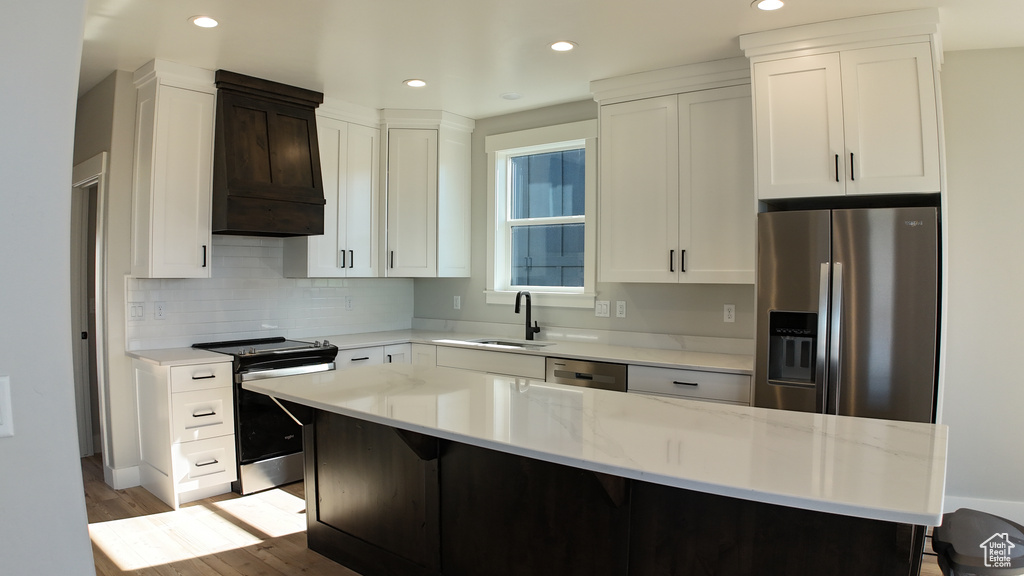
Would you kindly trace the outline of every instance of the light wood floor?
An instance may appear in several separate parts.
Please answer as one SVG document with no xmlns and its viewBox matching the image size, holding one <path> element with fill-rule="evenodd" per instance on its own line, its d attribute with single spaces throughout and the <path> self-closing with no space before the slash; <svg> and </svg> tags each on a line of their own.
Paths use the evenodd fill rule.
<svg viewBox="0 0 1024 576">
<path fill-rule="evenodd" d="M 354 572 L 307 549 L 305 535 L 305 509 L 302 483 L 243 497 L 231 493 L 187 504 L 176 512 L 141 487 L 114 491 L 103 482 L 102 457 L 96 455 L 82 459 L 88 518 L 97 576 L 110 576 L 127 574 L 149 576 L 281 576 L 299 574 L 311 576 L 360 576 Z M 942 576 L 934 557 L 925 555 L 921 576 Z M 926 552 L 930 552 L 930 541 L 926 546 Z"/>
</svg>

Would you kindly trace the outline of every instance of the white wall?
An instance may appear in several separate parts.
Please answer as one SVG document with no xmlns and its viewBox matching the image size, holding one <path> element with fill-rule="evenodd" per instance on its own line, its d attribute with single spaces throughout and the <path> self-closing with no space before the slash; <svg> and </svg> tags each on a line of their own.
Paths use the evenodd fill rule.
<svg viewBox="0 0 1024 576">
<path fill-rule="evenodd" d="M 0 373 L 11 378 L 14 436 L 0 439 L 0 572 L 6 575 L 94 575 L 76 437 L 70 323 L 70 209 L 72 149 L 76 97 L 83 32 L 84 0 L 64 0 L 57 2 L 8 2 L 0 26 L 0 172 L 5 182 L 0 195 L 0 265 L 3 275 L 0 302 Z"/>
<path fill-rule="evenodd" d="M 627 318 L 596 318 L 593 309 L 536 307 L 533 315 L 542 328 L 552 326 L 598 330 L 751 339 L 754 334 L 754 287 L 750 285 L 694 285 L 597 283 L 598 300 L 627 302 Z M 486 304 L 483 294 L 486 282 L 487 160 L 484 146 L 485 138 L 490 135 L 597 118 L 599 105 L 593 101 L 585 101 L 478 120 L 472 139 L 472 277 L 464 279 L 416 279 L 415 284 L 415 318 L 495 323 L 521 324 L 522 319 L 514 314 L 511 305 Z M 736 322 L 726 324 L 723 320 L 723 304 L 735 304 Z M 461 296 L 461 310 L 453 310 L 454 295 Z"/>
<path fill-rule="evenodd" d="M 943 100 L 947 148 L 948 208 L 944 218 L 948 233 L 948 314 L 942 422 L 950 426 L 947 509 L 969 506 L 1024 522 L 1024 452 L 1021 448 L 1021 419 L 1024 415 L 1024 373 L 1022 367 L 1024 312 L 1024 175 L 1024 48 L 946 53 L 942 77 Z"/>
</svg>

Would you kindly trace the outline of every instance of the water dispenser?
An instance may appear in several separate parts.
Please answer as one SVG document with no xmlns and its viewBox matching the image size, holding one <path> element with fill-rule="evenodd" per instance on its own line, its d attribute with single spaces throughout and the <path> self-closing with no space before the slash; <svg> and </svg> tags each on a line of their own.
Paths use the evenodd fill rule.
<svg viewBox="0 0 1024 576">
<path fill-rule="evenodd" d="M 817 341 L 817 313 L 808 312 L 769 311 L 769 351 L 768 376 L 769 382 L 784 384 L 815 384 L 815 373 Z"/>
</svg>

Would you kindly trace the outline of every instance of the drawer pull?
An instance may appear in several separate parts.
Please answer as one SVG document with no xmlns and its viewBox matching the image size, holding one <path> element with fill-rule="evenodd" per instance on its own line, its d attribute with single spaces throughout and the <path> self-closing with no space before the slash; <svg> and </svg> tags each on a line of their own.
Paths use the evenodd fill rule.
<svg viewBox="0 0 1024 576">
<path fill-rule="evenodd" d="M 689 382 L 673 381 L 673 384 L 684 386 L 697 387 L 699 384 L 695 382 Z"/>
<path fill-rule="evenodd" d="M 352 362 L 369 360 L 369 357 L 360 357 L 356 358 L 352 358 L 351 360 Z"/>
<path fill-rule="evenodd" d="M 219 461 L 215 459 L 205 462 L 199 462 L 195 463 L 195 467 L 203 467 L 216 464 L 220 462 Z"/>
<path fill-rule="evenodd" d="M 192 375 L 192 380 L 212 379 L 216 377 L 216 375 L 212 373 L 208 373 L 210 374 L 200 376 L 194 375 Z"/>
<path fill-rule="evenodd" d="M 198 413 L 193 413 L 192 417 L 195 418 L 201 418 L 216 415 L 216 411 L 211 410 L 210 411 Z"/>
</svg>

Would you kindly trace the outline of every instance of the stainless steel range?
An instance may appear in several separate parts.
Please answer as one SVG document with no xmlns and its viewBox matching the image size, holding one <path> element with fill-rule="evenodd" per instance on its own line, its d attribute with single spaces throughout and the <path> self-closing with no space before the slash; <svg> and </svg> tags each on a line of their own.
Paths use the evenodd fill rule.
<svg viewBox="0 0 1024 576">
<path fill-rule="evenodd" d="M 244 390 L 241 383 L 249 380 L 278 377 L 333 370 L 338 348 L 327 341 L 304 342 L 277 337 L 260 339 L 199 343 L 192 347 L 233 356 L 236 454 L 238 465 L 238 480 L 231 485 L 235 492 L 247 494 L 300 480 L 303 476 L 302 432 L 300 423 L 309 421 L 310 408 Z"/>
</svg>

